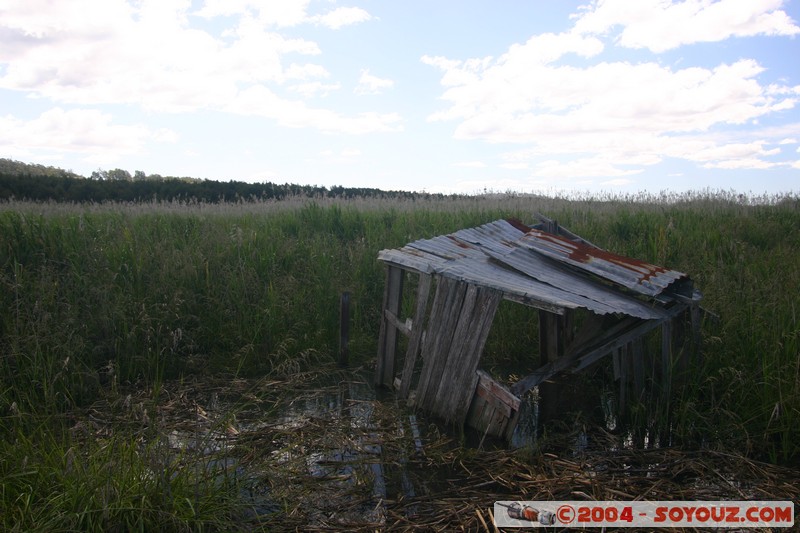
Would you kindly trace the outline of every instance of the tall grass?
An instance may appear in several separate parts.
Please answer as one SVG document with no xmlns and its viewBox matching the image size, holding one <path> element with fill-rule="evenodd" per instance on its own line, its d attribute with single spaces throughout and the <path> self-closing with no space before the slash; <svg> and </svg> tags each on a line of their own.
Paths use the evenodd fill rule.
<svg viewBox="0 0 800 533">
<path fill-rule="evenodd" d="M 705 295 L 704 306 L 720 318 L 704 322 L 703 358 L 693 366 L 692 379 L 674 392 L 675 432 L 687 438 L 701 436 L 777 462 L 796 462 L 800 456 L 800 362 L 798 358 L 800 271 L 800 203 L 796 197 L 753 198 L 718 192 L 682 196 L 554 198 L 502 194 L 420 201 L 309 199 L 220 205 L 170 203 L 73 205 L 14 202 L 0 205 L 0 416 L 4 420 L 0 464 L 5 480 L 2 498 L 5 516 L 23 516 L 33 505 L 62 494 L 59 512 L 69 515 L 69 497 L 90 502 L 89 508 L 104 509 L 106 500 L 81 498 L 83 478 L 99 479 L 111 448 L 125 465 L 117 492 L 128 511 L 143 506 L 173 512 L 159 503 L 144 471 L 146 463 L 128 437 L 91 447 L 69 467 L 62 458 L 77 445 L 66 430 L 70 413 L 127 382 L 149 388 L 156 400 L 162 380 L 212 372 L 253 376 L 333 357 L 338 341 L 338 298 L 344 289 L 352 294 L 350 357 L 366 363 L 375 355 L 385 272 L 376 259 L 377 251 L 507 216 L 531 222 L 540 211 L 601 247 L 689 273 Z M 502 306 L 486 351 L 499 358 L 535 351 L 520 329 L 529 328 L 515 306 Z M 132 515 L 84 514 L 64 520 L 78 530 L 90 519 L 125 525 Z M 188 507 L 177 514 L 195 516 Z"/>
</svg>

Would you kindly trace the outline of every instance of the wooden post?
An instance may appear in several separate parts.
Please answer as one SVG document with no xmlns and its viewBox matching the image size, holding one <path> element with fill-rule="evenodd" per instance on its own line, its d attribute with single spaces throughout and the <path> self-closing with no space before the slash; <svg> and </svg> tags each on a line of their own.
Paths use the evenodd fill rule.
<svg viewBox="0 0 800 533">
<path fill-rule="evenodd" d="M 690 308 L 691 336 L 691 347 L 690 351 L 691 357 L 691 363 L 695 365 L 701 366 L 703 362 L 702 357 L 702 353 L 700 349 L 701 341 L 701 310 L 699 304 L 693 304 Z"/>
<path fill-rule="evenodd" d="M 539 339 L 540 361 L 542 365 L 555 362 L 563 355 L 563 344 L 561 340 L 561 329 L 562 321 L 560 316 L 543 310 L 539 310 Z M 556 418 L 558 414 L 558 407 L 561 388 L 557 383 L 542 382 L 539 386 L 539 391 L 541 400 L 540 409 L 540 423 Z"/>
<path fill-rule="evenodd" d="M 644 399 L 645 381 L 645 366 L 643 340 L 640 336 L 632 342 L 632 355 L 633 371 L 635 398 L 636 402 L 642 402 Z"/>
<path fill-rule="evenodd" d="M 618 410 L 617 415 L 620 419 L 624 416 L 627 405 L 627 396 L 630 380 L 630 369 L 633 349 L 632 347 L 632 343 L 629 343 L 624 346 L 619 348 L 619 371 L 620 382 L 619 387 Z"/>
<path fill-rule="evenodd" d="M 662 347 L 662 373 L 661 377 L 662 397 L 666 407 L 669 399 L 671 389 L 672 369 L 672 320 L 666 320 L 662 326 L 662 337 L 661 341 Z"/>
<path fill-rule="evenodd" d="M 397 345 L 397 327 L 386 316 L 387 311 L 398 317 L 400 309 L 404 271 L 396 266 L 388 266 L 387 279 L 384 295 L 384 301 L 381 314 L 381 323 L 378 346 L 378 352 L 376 365 L 375 386 L 382 386 L 391 387 L 394 377 L 394 368 Z"/>
<path fill-rule="evenodd" d="M 345 368 L 348 364 L 349 356 L 349 318 L 350 294 L 347 290 L 341 293 L 340 304 L 340 332 L 339 355 L 339 365 Z"/>
</svg>

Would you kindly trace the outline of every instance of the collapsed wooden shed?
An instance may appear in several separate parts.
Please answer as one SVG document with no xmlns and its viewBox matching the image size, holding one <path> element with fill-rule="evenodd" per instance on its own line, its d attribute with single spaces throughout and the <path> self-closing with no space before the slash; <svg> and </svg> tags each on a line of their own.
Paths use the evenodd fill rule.
<svg viewBox="0 0 800 533">
<path fill-rule="evenodd" d="M 620 379 L 620 403 L 624 403 L 627 382 L 642 390 L 646 372 L 657 373 L 667 395 L 676 352 L 698 338 L 700 294 L 686 274 L 605 251 L 541 216 L 541 222 L 531 227 L 511 218 L 429 239 L 414 241 L 399 249 L 381 250 L 377 258 L 388 265 L 374 383 L 397 389 L 399 397 L 447 421 L 471 426 L 484 433 L 510 440 L 519 417 L 520 399 L 526 392 L 559 373 L 580 371 L 610 354 L 614 359 L 615 376 Z M 512 385 L 501 384 L 478 368 L 498 305 L 504 298 L 539 310 L 539 368 Z M 401 318 L 404 281 L 410 273 L 418 276 L 411 317 Z M 660 362 L 654 370 L 654 358 L 644 350 L 643 337 L 657 328 L 661 328 Z M 408 337 L 404 356 L 398 359 L 398 334 Z M 579 322 L 575 320 L 577 310 L 586 314 Z M 695 334 L 686 336 L 686 324 Z M 648 355 L 649 371 L 644 362 Z"/>
</svg>

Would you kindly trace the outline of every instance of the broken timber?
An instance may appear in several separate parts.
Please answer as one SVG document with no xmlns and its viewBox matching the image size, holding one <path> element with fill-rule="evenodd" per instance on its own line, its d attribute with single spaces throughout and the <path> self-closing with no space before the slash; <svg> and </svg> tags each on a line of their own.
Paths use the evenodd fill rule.
<svg viewBox="0 0 800 533">
<path fill-rule="evenodd" d="M 628 402 L 627 386 L 630 381 L 634 395 L 642 395 L 647 375 L 658 376 L 662 394 L 668 397 L 675 354 L 688 343 L 678 337 L 687 322 L 692 330 L 689 340 L 697 343 L 699 323 L 697 312 L 701 296 L 686 274 L 603 250 L 541 216 L 542 223 L 530 227 L 516 220 L 501 220 L 431 239 L 414 241 L 399 249 L 381 251 L 377 257 L 388 267 L 382 312 L 375 379 L 376 385 L 395 386 L 401 398 L 452 423 L 469 425 L 487 434 L 510 440 L 517 422 L 521 396 L 554 376 L 587 368 L 607 355 L 612 355 L 616 377 L 620 382 L 620 404 Z M 497 308 L 502 299 L 520 303 L 540 311 L 540 367 L 510 386 L 499 383 L 478 368 Z M 406 274 L 418 274 L 413 317 L 400 318 Z M 644 349 L 644 336 L 661 328 L 661 361 L 658 366 Z M 399 334 L 409 338 L 400 370 L 395 372 Z M 578 328 L 574 319 L 578 311 L 587 314 Z M 684 351 L 694 353 L 696 345 Z"/>
</svg>

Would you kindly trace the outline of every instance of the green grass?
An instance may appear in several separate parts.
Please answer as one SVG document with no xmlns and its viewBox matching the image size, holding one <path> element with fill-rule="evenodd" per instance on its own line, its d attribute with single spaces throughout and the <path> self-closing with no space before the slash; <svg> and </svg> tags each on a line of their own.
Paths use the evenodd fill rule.
<svg viewBox="0 0 800 533">
<path fill-rule="evenodd" d="M 137 383 L 152 390 L 155 401 L 164 380 L 217 372 L 252 377 L 335 357 L 338 337 L 339 294 L 351 291 L 351 358 L 368 363 L 375 356 L 385 271 L 376 258 L 379 250 L 509 216 L 533 223 L 535 212 L 543 213 L 601 247 L 689 273 L 706 296 L 702 305 L 720 318 L 703 323 L 703 360 L 693 368 L 690 381 L 673 391 L 675 435 L 730 446 L 775 462 L 796 464 L 800 456 L 800 321 L 800 211 L 797 198 L 743 198 L 722 192 L 681 196 L 563 199 L 499 195 L 426 201 L 348 200 L 323 199 L 219 205 L 188 204 L 80 205 L 13 203 L 0 205 L 0 416 L 3 420 L 0 467 L 4 481 L 0 500 L 4 529 L 144 529 L 170 515 L 180 522 L 174 529 L 200 529 L 216 509 L 197 495 L 197 480 L 177 469 L 168 481 L 148 474 L 148 456 L 129 434 L 79 446 L 69 432 L 69 414 L 114 391 L 120 383 Z M 528 337 L 516 334 L 530 318 L 512 306 L 503 306 L 486 350 L 500 360 L 533 351 Z M 163 501 L 166 487 L 174 497 Z"/>
</svg>

